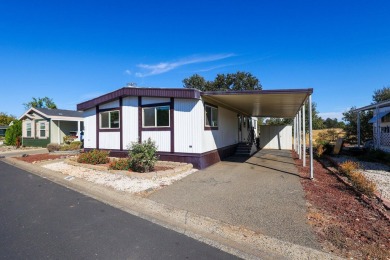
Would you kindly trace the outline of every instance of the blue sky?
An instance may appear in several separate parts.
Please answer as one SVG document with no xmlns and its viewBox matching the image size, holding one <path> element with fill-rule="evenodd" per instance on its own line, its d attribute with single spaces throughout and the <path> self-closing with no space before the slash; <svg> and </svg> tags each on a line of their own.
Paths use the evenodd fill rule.
<svg viewBox="0 0 390 260">
<path fill-rule="evenodd" d="M 226 1 L 92 1 L 0 1 L 0 111 L 19 116 L 24 112 L 23 104 L 35 97 L 49 96 L 61 109 L 76 109 L 76 104 L 134 82 L 139 86 L 181 88 L 183 79 L 197 73 L 211 80 L 219 73 L 230 73 L 238 71 L 247 71 L 259 78 L 264 89 L 314 88 L 313 100 L 323 118 L 341 118 L 341 113 L 353 106 L 360 107 L 371 103 L 374 90 L 390 85 L 390 1 Z"/>
</svg>

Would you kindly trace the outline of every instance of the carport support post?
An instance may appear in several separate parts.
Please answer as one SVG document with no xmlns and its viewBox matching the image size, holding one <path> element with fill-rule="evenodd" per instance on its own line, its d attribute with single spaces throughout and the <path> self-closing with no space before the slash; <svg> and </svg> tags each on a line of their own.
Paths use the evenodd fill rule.
<svg viewBox="0 0 390 260">
<path fill-rule="evenodd" d="M 302 117 L 301 110 L 299 110 L 298 115 L 298 148 L 299 160 L 303 159 L 302 158 L 302 135 L 301 131 L 302 127 Z"/>
<path fill-rule="evenodd" d="M 297 116 L 295 116 L 294 119 L 294 151 L 298 152 L 297 151 Z"/>
<path fill-rule="evenodd" d="M 310 158 L 310 179 L 312 179 L 314 178 L 313 167 L 313 150 L 312 133 L 312 105 L 311 94 L 309 97 L 309 105 L 308 103 L 309 109 L 309 140 Z"/>
<path fill-rule="evenodd" d="M 360 127 L 361 129 L 360 122 L 360 111 L 358 111 L 357 114 L 357 136 L 358 148 L 360 148 L 361 144 L 361 132 L 359 131 L 361 131 Z"/>
<path fill-rule="evenodd" d="M 303 123 L 302 121 L 303 135 L 303 147 L 302 151 L 303 159 L 303 167 L 306 167 L 306 136 L 305 129 L 306 131 L 305 126 L 305 104 L 303 104 L 302 109 L 302 119 Z"/>
</svg>

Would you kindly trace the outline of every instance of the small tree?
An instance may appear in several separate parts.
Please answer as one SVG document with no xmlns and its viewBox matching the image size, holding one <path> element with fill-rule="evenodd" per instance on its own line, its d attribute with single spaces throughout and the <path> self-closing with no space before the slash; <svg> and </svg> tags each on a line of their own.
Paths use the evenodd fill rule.
<svg viewBox="0 0 390 260">
<path fill-rule="evenodd" d="M 344 131 L 346 132 L 346 136 L 352 141 L 356 141 L 357 139 L 357 112 L 352 111 L 357 108 L 353 106 L 350 110 L 343 113 L 343 120 L 348 123 L 344 126 Z M 361 111 L 360 114 L 360 126 L 361 130 L 360 131 L 362 140 L 365 141 L 373 138 L 373 135 L 372 124 L 368 123 L 368 122 L 373 116 L 373 112 L 371 111 Z"/>
<path fill-rule="evenodd" d="M 390 100 L 390 86 L 386 86 L 388 87 L 384 87 L 381 89 L 375 90 L 373 95 L 372 97 L 374 104 L 377 103 L 388 100 Z"/>
<path fill-rule="evenodd" d="M 8 145 L 14 145 L 14 146 L 19 144 L 20 139 L 22 135 L 22 122 L 18 120 L 14 120 L 12 125 L 7 129 L 5 136 L 5 143 Z"/>
<path fill-rule="evenodd" d="M 12 115 L 8 115 L 7 113 L 1 112 L 0 113 L 0 125 L 9 125 L 12 121 L 16 120 L 16 117 Z"/>
<path fill-rule="evenodd" d="M 156 155 L 157 147 L 154 141 L 153 142 L 150 138 L 142 143 L 134 142 L 132 143 L 129 149 L 129 165 L 132 170 L 138 172 L 149 172 L 153 170 L 154 166 L 158 159 L 158 156 Z"/>
<path fill-rule="evenodd" d="M 37 98 L 33 97 L 31 102 L 25 103 L 24 102 L 25 109 L 28 109 L 32 107 L 37 108 L 44 108 L 57 109 L 57 107 L 53 100 L 52 99 L 47 97 L 41 98 Z"/>
</svg>

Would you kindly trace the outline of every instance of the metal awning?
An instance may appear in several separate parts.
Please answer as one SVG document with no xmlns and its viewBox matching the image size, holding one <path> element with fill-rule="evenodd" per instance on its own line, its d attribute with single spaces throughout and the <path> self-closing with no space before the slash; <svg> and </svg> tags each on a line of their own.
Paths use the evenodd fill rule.
<svg viewBox="0 0 390 260">
<path fill-rule="evenodd" d="M 313 92 L 312 88 L 308 89 L 299 89 L 277 90 L 265 90 L 243 91 L 216 91 L 202 92 L 201 95 L 204 100 L 212 102 L 223 107 L 226 107 L 236 112 L 247 116 L 262 117 L 268 117 L 291 118 L 295 117 L 305 101 Z"/>
<path fill-rule="evenodd" d="M 390 111 L 383 111 L 385 112 L 381 112 L 376 115 L 367 122 L 369 123 L 375 123 L 380 119 L 390 113 Z"/>
</svg>

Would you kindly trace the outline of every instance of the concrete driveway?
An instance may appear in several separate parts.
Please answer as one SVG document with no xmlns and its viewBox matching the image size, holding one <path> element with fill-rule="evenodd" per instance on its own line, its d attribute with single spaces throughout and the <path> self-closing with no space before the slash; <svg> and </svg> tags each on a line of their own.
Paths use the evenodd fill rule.
<svg viewBox="0 0 390 260">
<path fill-rule="evenodd" d="M 231 157 L 224 161 L 197 172 L 169 186 L 150 195 L 149 199 L 215 219 L 221 220 L 230 224 L 247 228 L 278 239 L 316 249 L 320 248 L 307 222 L 307 209 L 303 191 L 297 169 L 291 156 L 291 151 L 279 150 L 261 150 L 250 158 Z"/>
</svg>

